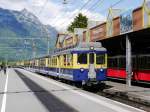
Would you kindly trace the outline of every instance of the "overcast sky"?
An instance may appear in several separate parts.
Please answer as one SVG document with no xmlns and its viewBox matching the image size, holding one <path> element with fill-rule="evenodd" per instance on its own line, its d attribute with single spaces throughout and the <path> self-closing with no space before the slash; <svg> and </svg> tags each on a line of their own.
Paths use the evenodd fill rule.
<svg viewBox="0 0 150 112">
<path fill-rule="evenodd" d="M 63 0 L 0 0 L 0 7 L 7 9 L 18 10 L 20 11 L 21 10 L 25 8 L 36 15 L 41 21 L 41 22 L 45 24 L 49 24 L 55 27 L 59 30 L 64 29 L 67 27 L 67 26 L 79 12 L 81 12 L 89 18 L 90 20 L 103 21 L 106 19 L 108 11 L 105 9 L 108 9 L 111 5 L 116 3 L 121 0 L 68 0 L 67 0 L 67 4 L 63 4 Z M 142 5 L 143 0 L 123 0 L 120 2 L 112 8 L 122 9 L 126 10 L 131 8 L 135 8 L 141 5 Z M 82 6 L 86 4 L 88 2 L 86 1 L 91 1 L 81 10 L 80 10 Z"/>
</svg>

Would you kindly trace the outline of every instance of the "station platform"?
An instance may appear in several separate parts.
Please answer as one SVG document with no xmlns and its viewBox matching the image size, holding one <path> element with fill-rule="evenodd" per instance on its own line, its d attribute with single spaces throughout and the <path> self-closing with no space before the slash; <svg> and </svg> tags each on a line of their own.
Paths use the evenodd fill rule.
<svg viewBox="0 0 150 112">
<path fill-rule="evenodd" d="M 130 87 L 123 83 L 120 83 L 112 81 L 106 81 L 106 86 L 107 84 L 108 88 L 104 90 L 104 93 L 115 96 L 130 100 L 131 101 L 135 102 L 149 106 L 150 106 L 150 89 L 149 87 L 145 87 L 133 86 L 133 85 Z"/>
<path fill-rule="evenodd" d="M 16 68 L 14 69 L 8 69 L 6 74 L 5 76 L 2 72 L 0 75 L 0 82 L 1 80 L 0 89 L 0 112 L 147 112 L 143 109 L 135 108 L 135 107 L 106 98 L 91 92 L 85 91 L 81 89 L 46 77 L 21 69 Z"/>
</svg>

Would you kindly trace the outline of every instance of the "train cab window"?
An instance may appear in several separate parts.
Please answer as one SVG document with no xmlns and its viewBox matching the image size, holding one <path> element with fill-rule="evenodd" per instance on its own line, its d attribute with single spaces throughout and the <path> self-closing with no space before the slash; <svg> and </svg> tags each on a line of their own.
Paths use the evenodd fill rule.
<svg viewBox="0 0 150 112">
<path fill-rule="evenodd" d="M 96 64 L 105 64 L 105 54 L 96 54 Z"/>
<path fill-rule="evenodd" d="M 77 63 L 80 64 L 87 64 L 87 54 L 78 54 L 78 56 Z"/>
</svg>

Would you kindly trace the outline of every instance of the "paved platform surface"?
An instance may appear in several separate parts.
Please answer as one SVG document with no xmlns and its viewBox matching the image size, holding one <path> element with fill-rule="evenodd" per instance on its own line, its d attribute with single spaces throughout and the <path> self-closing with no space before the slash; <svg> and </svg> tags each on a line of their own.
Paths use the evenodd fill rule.
<svg viewBox="0 0 150 112">
<path fill-rule="evenodd" d="M 112 81 L 106 81 L 106 85 L 111 87 L 103 91 L 106 93 L 114 95 L 121 97 L 125 97 L 127 99 L 137 102 L 148 105 L 149 107 L 150 105 L 150 88 L 146 87 L 148 88 L 145 87 L 144 89 L 144 87 L 134 86 L 129 87 L 125 84 L 120 83 Z"/>
<path fill-rule="evenodd" d="M 0 112 L 144 112 L 144 111 L 112 100 L 103 97 L 77 88 L 51 79 L 46 77 L 41 76 L 31 72 L 20 69 L 16 69 L 16 71 L 13 69 L 9 69 L 7 73 L 7 75 L 0 74 L 0 92 Z"/>
</svg>

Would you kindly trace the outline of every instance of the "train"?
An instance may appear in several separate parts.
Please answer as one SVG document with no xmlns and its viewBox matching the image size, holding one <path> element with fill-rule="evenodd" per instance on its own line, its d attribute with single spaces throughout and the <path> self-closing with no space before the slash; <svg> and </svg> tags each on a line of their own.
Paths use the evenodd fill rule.
<svg viewBox="0 0 150 112">
<path fill-rule="evenodd" d="M 132 32 L 140 32 L 144 29 L 149 29 L 150 23 L 146 17 L 150 17 L 149 9 L 148 5 L 150 1 L 144 1 L 143 5 L 133 10 L 128 10 L 128 11 L 117 16 L 114 16 L 112 8 L 109 12 L 108 20 L 101 23 L 95 25 L 85 30 L 81 31 L 82 35 L 70 34 L 59 34 L 56 43 L 56 49 L 49 55 L 43 57 L 35 58 L 31 60 L 26 60 L 18 63 L 17 65 L 21 65 L 23 68 L 37 72 L 45 74 L 62 79 L 69 80 L 77 83 L 88 84 L 96 83 L 97 84 L 111 78 L 120 79 L 125 80 L 127 76 L 126 71 L 126 58 L 124 52 L 126 51 L 122 50 L 116 52 L 118 47 L 114 47 L 113 51 L 108 44 L 109 38 L 111 42 L 111 40 L 116 39 L 116 45 L 119 40 L 117 38 L 122 38 L 125 34 L 129 34 Z M 150 55 L 148 49 L 146 54 L 138 54 L 135 52 L 136 55 L 132 55 L 132 81 L 143 82 L 150 82 Z M 145 49 L 142 44 L 136 43 L 139 45 Z M 148 44 L 146 48 L 150 48 Z M 103 43 L 103 45 L 100 44 Z M 137 39 L 139 38 L 134 38 Z"/>
<path fill-rule="evenodd" d="M 150 81 L 150 54 L 139 54 L 137 55 L 133 55 L 132 58 L 132 81 L 140 82 L 144 82 L 149 83 Z M 125 80 L 126 78 L 126 63 L 125 58 L 127 58 L 123 55 L 119 55 L 121 56 L 116 56 L 108 57 L 108 62 L 107 77 L 112 78 L 118 79 L 122 79 Z"/>
<path fill-rule="evenodd" d="M 73 35 L 64 34 L 57 37 L 62 38 L 57 40 L 56 45 L 57 46 L 56 50 L 52 51 L 49 55 L 37 58 L 32 58 L 34 59 L 24 61 L 20 63 L 24 69 L 31 70 L 29 71 L 41 73 L 47 75 L 64 80 L 71 81 L 77 84 L 90 86 L 93 85 L 97 85 L 101 84 L 108 79 L 106 75 L 107 71 L 107 49 L 102 46 L 100 42 L 82 42 L 76 41 L 80 39 L 79 38 Z M 63 42 L 61 39 L 63 38 Z"/>
</svg>

